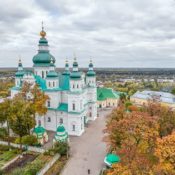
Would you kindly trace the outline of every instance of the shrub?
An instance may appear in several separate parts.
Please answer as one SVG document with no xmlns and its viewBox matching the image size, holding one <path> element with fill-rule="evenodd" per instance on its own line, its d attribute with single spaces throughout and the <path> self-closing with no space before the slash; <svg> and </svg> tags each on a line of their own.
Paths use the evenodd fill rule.
<svg viewBox="0 0 175 175">
<path fill-rule="evenodd" d="M 23 137 L 22 138 L 22 144 L 28 145 L 32 145 L 32 146 L 37 144 L 37 140 L 36 136 L 32 135 L 27 135 Z M 19 144 L 20 142 L 18 137 L 15 141 L 15 143 Z"/>
<path fill-rule="evenodd" d="M 54 146 L 54 151 L 55 153 L 59 153 L 61 156 L 66 155 L 69 149 L 69 146 L 67 142 L 56 142 Z"/>
<path fill-rule="evenodd" d="M 7 151 L 12 147 L 10 147 L 6 145 L 0 145 L 0 151 Z"/>
<path fill-rule="evenodd" d="M 23 174 L 28 175 L 36 175 L 38 171 L 42 168 L 43 164 L 41 160 L 37 160 L 33 162 L 29 164 L 28 164 L 24 171 L 26 172 Z"/>
<path fill-rule="evenodd" d="M 6 137 L 7 137 L 8 133 L 7 135 L 7 131 L 6 128 L 0 128 L 0 138 L 3 139 Z"/>
</svg>

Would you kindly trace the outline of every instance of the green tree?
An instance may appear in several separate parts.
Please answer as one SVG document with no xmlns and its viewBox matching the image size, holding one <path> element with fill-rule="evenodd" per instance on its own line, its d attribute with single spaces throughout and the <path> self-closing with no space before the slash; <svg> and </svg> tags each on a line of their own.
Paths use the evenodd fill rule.
<svg viewBox="0 0 175 175">
<path fill-rule="evenodd" d="M 1 103 L 0 104 L 0 123 L 3 124 L 6 122 L 7 126 L 7 136 L 8 144 L 10 147 L 10 139 L 9 141 L 10 131 L 9 120 L 11 115 L 12 109 L 11 101 L 10 99 L 6 99 Z"/>
</svg>

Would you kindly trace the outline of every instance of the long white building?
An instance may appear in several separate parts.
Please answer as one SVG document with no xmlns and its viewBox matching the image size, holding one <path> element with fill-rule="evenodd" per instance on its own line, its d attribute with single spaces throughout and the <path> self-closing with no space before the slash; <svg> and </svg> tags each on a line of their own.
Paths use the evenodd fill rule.
<svg viewBox="0 0 175 175">
<path fill-rule="evenodd" d="M 46 129 L 46 130 L 55 131 L 60 124 L 64 125 L 65 128 L 69 135 L 80 136 L 85 130 L 85 124 L 90 120 L 95 120 L 97 116 L 97 99 L 96 78 L 96 74 L 93 69 L 93 65 L 90 61 L 88 72 L 84 73 L 79 71 L 78 63 L 75 57 L 74 59 L 72 71 L 70 71 L 68 62 L 66 62 L 64 72 L 56 72 L 55 67 L 55 57 L 50 54 L 48 42 L 46 38 L 46 33 L 43 28 L 40 34 L 41 37 L 38 44 L 39 48 L 38 52 L 33 58 L 33 71 L 29 72 L 24 70 L 21 61 L 20 61 L 18 66 L 18 70 L 15 75 L 15 86 L 11 90 L 11 97 L 13 97 L 20 91 L 22 86 L 25 81 L 33 84 L 37 83 L 43 92 L 44 91 L 50 98 L 47 102 L 48 111 L 46 115 L 42 116 L 37 116 L 36 119 L 37 126 L 40 125 Z"/>
</svg>

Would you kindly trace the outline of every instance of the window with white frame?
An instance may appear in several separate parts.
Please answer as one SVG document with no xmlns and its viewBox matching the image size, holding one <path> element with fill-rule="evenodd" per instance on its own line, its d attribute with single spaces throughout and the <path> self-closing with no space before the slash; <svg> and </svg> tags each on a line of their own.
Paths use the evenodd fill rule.
<svg viewBox="0 0 175 175">
<path fill-rule="evenodd" d="M 49 116 L 47 122 L 51 122 L 51 118 Z"/>
<path fill-rule="evenodd" d="M 75 108 L 75 103 L 73 103 L 72 105 L 72 109 L 74 112 Z"/>
</svg>

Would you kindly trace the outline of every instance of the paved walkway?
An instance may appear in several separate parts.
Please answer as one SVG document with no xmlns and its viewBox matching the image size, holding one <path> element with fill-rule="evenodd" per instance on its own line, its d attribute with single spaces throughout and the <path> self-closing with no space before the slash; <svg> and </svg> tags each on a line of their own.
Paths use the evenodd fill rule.
<svg viewBox="0 0 175 175">
<path fill-rule="evenodd" d="M 88 175 L 88 170 L 89 168 L 91 172 L 90 175 L 99 175 L 100 171 L 104 166 L 104 165 L 103 161 L 106 154 L 106 146 L 104 142 L 102 140 L 103 136 L 103 132 L 102 131 L 105 127 L 106 115 L 110 113 L 112 111 L 110 110 L 106 111 L 102 111 L 99 113 L 99 117 L 95 121 L 90 123 L 86 129 L 85 133 L 80 137 L 71 137 L 70 140 L 71 152 L 71 156 L 63 171 L 61 175 Z"/>
</svg>

